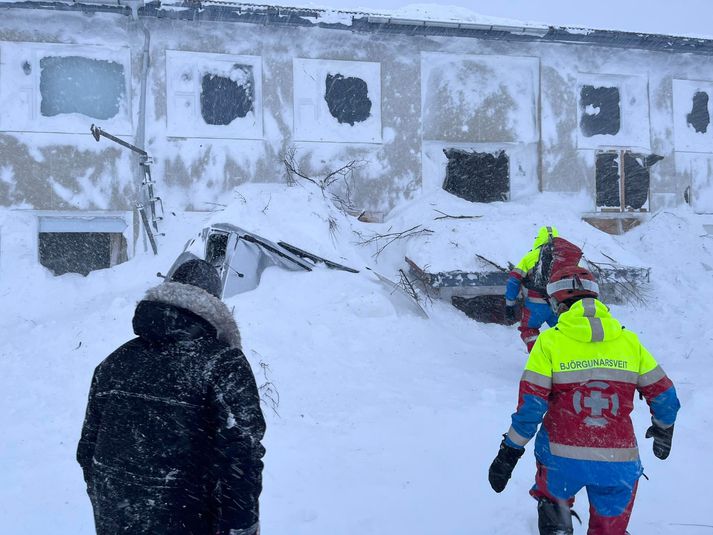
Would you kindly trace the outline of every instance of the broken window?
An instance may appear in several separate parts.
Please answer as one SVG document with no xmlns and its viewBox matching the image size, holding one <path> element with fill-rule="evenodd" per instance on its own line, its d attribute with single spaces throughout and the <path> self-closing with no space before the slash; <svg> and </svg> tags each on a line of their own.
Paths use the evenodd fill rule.
<svg viewBox="0 0 713 535">
<path fill-rule="evenodd" d="M 126 242 L 122 233 L 90 232 L 39 232 L 39 260 L 41 264 L 52 271 L 54 275 L 61 275 L 67 273 L 78 273 L 85 276 L 92 271 L 107 268 L 126 260 Z"/>
<path fill-rule="evenodd" d="M 616 135 L 620 129 L 620 95 L 618 87 L 595 87 L 591 85 L 585 85 L 581 87 L 580 98 L 580 107 L 582 111 L 580 125 L 582 133 L 586 137 L 605 134 Z"/>
<path fill-rule="evenodd" d="M 648 200 L 650 183 L 650 177 L 649 168 L 646 164 L 645 158 L 642 155 L 625 152 L 623 164 L 624 166 L 624 208 L 629 209 L 640 210 L 645 207 Z"/>
<path fill-rule="evenodd" d="M 210 125 L 228 125 L 236 119 L 246 117 L 249 112 L 253 110 L 254 102 L 254 81 L 253 70 L 251 66 L 235 64 L 229 76 L 224 76 L 211 73 L 206 74 L 202 77 L 200 98 L 201 114 L 205 122 Z"/>
<path fill-rule="evenodd" d="M 372 103 L 368 96 L 368 85 L 363 79 L 356 77 L 345 77 L 341 74 L 327 74 L 325 84 L 325 93 L 324 98 L 327 103 L 330 114 L 340 123 L 346 123 L 352 126 L 357 122 L 364 122 L 370 115 Z"/>
<path fill-rule="evenodd" d="M 443 149 L 448 161 L 443 189 L 459 197 L 472 202 L 491 202 L 508 200 L 510 190 L 509 159 L 506 153 L 502 150 L 495 153 L 485 153 L 455 149 Z"/>
<path fill-rule="evenodd" d="M 706 92 L 698 91 L 693 95 L 692 102 L 692 107 L 691 112 L 687 114 L 686 119 L 688 125 L 692 126 L 697 133 L 706 133 L 710 122 L 710 117 L 708 109 L 709 96 Z"/>
<path fill-rule="evenodd" d="M 206 243 L 205 260 L 217 268 L 221 268 L 226 257 L 229 235 L 226 233 L 215 232 L 209 236 Z"/>
<path fill-rule="evenodd" d="M 621 203 L 620 196 L 619 152 L 602 152 L 597 154 L 596 161 L 596 197 L 597 207 L 608 208 L 620 208 Z"/>
<path fill-rule="evenodd" d="M 78 56 L 47 56 L 40 59 L 40 72 L 41 114 L 46 117 L 69 113 L 78 113 L 101 120 L 111 119 L 119 114 L 122 102 L 125 97 L 125 77 L 124 66 L 118 62 L 94 59 Z"/>
<path fill-rule="evenodd" d="M 597 153 L 596 160 L 596 195 L 597 207 L 602 209 L 631 210 L 639 211 L 648 209 L 648 203 L 650 184 L 650 168 L 664 157 L 655 154 L 647 155 L 634 153 L 627 151 L 606 151 Z"/>
</svg>

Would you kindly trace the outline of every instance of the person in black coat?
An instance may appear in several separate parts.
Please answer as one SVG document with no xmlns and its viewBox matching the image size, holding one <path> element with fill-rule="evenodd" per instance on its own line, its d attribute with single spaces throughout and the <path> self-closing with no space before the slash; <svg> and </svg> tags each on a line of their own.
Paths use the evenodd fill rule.
<svg viewBox="0 0 713 535">
<path fill-rule="evenodd" d="M 169 281 L 149 290 L 136 309 L 132 324 L 137 337 L 117 349 L 96 368 L 91 385 L 86 415 L 77 453 L 94 511 L 97 535 L 253 535 L 259 532 L 258 500 L 262 487 L 264 421 L 254 375 L 242 351 L 239 331 L 231 313 L 219 298 L 221 282 L 216 270 L 204 260 L 191 260 L 179 266 Z"/>
</svg>

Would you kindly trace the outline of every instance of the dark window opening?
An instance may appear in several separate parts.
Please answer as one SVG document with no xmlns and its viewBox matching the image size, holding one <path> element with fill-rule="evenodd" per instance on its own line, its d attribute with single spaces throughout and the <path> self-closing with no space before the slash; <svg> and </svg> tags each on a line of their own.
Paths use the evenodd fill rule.
<svg viewBox="0 0 713 535">
<path fill-rule="evenodd" d="M 229 235 L 224 233 L 213 233 L 208 238 L 206 248 L 205 260 L 220 270 L 223 265 L 227 252 L 227 248 Z"/>
<path fill-rule="evenodd" d="M 325 98 L 331 115 L 340 123 L 346 123 L 352 126 L 357 122 L 364 122 L 370 115 L 372 103 L 368 96 L 368 87 L 365 81 L 356 77 L 345 77 L 340 74 L 333 75 L 328 74 L 326 78 Z"/>
<path fill-rule="evenodd" d="M 597 154 L 596 161 L 596 199 L 597 207 L 610 208 L 621 208 L 620 191 L 619 152 L 603 152 Z"/>
<path fill-rule="evenodd" d="M 443 149 L 448 161 L 443 189 L 452 194 L 472 202 L 491 202 L 508 200 L 510 190 L 509 159 L 505 151 L 500 151 L 495 154 L 474 152 L 455 149 Z"/>
<path fill-rule="evenodd" d="M 596 193 L 597 207 L 606 209 L 646 211 L 649 198 L 650 180 L 650 168 L 664 157 L 654 154 L 646 155 L 624 151 L 607 151 L 597 153 L 596 160 Z"/>
<path fill-rule="evenodd" d="M 229 77 L 212 74 L 205 74 L 202 79 L 200 101 L 202 117 L 208 125 L 228 125 L 237 118 L 244 118 L 254 107 L 254 81 L 252 67 L 244 65 L 234 65 L 233 71 Z"/>
<path fill-rule="evenodd" d="M 587 137 L 605 134 L 616 135 L 620 129 L 620 95 L 618 87 L 597 87 L 586 85 L 581 88 L 580 99 L 580 107 L 583 111 L 580 124 L 583 135 Z"/>
<path fill-rule="evenodd" d="M 697 133 L 706 133 L 710 122 L 710 117 L 708 109 L 709 95 L 705 92 L 698 91 L 694 95 L 692 101 L 692 108 L 691 112 L 687 114 L 687 121 L 688 125 L 692 126 Z"/>
<path fill-rule="evenodd" d="M 91 59 L 79 56 L 65 56 L 61 57 L 45 57 L 40 60 L 41 77 L 40 77 L 41 111 L 42 116 L 50 117 L 65 113 L 80 113 L 98 119 L 106 120 L 114 117 L 118 114 L 125 95 L 125 75 L 123 65 L 112 61 Z"/>
<path fill-rule="evenodd" d="M 85 276 L 92 271 L 111 267 L 126 260 L 126 241 L 123 235 L 119 233 L 82 232 L 41 232 L 38 237 L 39 247 L 39 260 L 41 264 L 52 271 L 54 275 L 61 275 L 67 273 L 78 273 Z"/>
<path fill-rule="evenodd" d="M 454 295 L 451 299 L 452 305 L 463 312 L 470 318 L 483 323 L 495 323 L 509 325 L 515 323 L 505 318 L 505 298 L 501 295 L 486 295 L 471 297 L 463 297 Z M 516 322 L 520 320 L 522 314 L 521 307 L 518 303 L 515 309 L 515 314 Z"/>
<path fill-rule="evenodd" d="M 642 155 L 625 152 L 624 155 L 624 191 L 625 209 L 631 209 L 638 210 L 642 209 L 648 200 L 650 183 L 650 178 L 649 167 L 646 166 L 645 158 Z"/>
</svg>

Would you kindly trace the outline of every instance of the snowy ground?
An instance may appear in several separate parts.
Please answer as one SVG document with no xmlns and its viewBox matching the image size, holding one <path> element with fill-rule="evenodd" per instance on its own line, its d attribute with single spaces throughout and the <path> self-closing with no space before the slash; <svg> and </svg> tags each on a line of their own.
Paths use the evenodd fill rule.
<svg viewBox="0 0 713 535">
<path fill-rule="evenodd" d="M 279 395 L 279 406 L 263 405 L 268 423 L 261 521 L 264 535 L 334 535 L 537 534 L 535 503 L 526 495 L 535 474 L 531 446 L 505 492 L 497 496 L 488 486 L 486 473 L 516 403 L 517 384 L 526 355 L 515 328 L 475 323 L 447 304 L 436 302 L 427 306 L 428 320 L 397 310 L 370 273 L 352 274 L 321 269 L 306 274 L 271 269 L 267 270 L 258 289 L 229 299 L 243 334 L 244 345 L 259 385 L 270 381 Z M 367 264 L 393 279 L 406 254 L 432 269 L 476 269 L 475 251 L 500 263 L 517 260 L 529 247 L 538 224 L 552 223 L 593 257 L 603 252 L 626 264 L 653 266 L 651 293 L 647 307 L 619 306 L 612 310 L 656 355 L 676 384 L 682 403 L 671 457 L 665 462 L 655 459 L 643 434 L 649 420 L 643 401 L 634 415 L 648 481 L 642 480 L 630 528 L 634 535 L 709 534 L 713 521 L 707 486 L 713 467 L 713 368 L 711 358 L 713 330 L 708 319 L 713 293 L 713 244 L 703 229 L 701 219 L 684 211 L 658 213 L 649 223 L 621 237 L 608 236 L 579 221 L 581 198 L 541 195 L 527 203 L 474 205 L 439 192 L 403 207 L 381 226 L 360 224 L 332 210 L 317 193 L 299 187 L 244 186 L 228 210 L 211 216 L 273 238 L 277 237 L 361 269 Z M 135 304 L 147 288 L 159 282 L 154 273 L 167 270 L 183 245 L 210 216 L 174 216 L 169 222 L 160 257 L 140 254 L 126 264 L 85 277 L 70 275 L 55 278 L 23 258 L 3 263 L 0 275 L 1 330 L 0 359 L 0 533 L 77 535 L 93 533 L 91 511 L 75 456 L 92 369 L 115 347 L 132 337 L 130 322 Z M 354 230 L 368 233 L 409 228 L 417 223 L 435 231 L 432 235 L 390 245 L 375 263 L 370 250 L 355 244 Z M 434 220 L 434 208 L 450 214 L 483 215 L 473 220 Z M 581 495 L 576 508 L 587 523 L 586 495 Z M 330 234 L 328 216 L 336 219 L 339 228 Z M 12 246 L 12 237 L 3 236 L 3 247 Z"/>
</svg>

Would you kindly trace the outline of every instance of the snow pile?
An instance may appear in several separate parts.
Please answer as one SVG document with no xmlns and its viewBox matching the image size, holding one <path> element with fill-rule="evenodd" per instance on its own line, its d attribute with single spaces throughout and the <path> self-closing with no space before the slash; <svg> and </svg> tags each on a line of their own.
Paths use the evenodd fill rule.
<svg viewBox="0 0 713 535">
<path fill-rule="evenodd" d="M 319 268 L 309 273 L 267 268 L 257 290 L 228 299 L 240 326 L 246 350 L 262 392 L 268 425 L 262 506 L 263 533 L 295 535 L 408 534 L 536 533 L 535 503 L 526 495 L 535 475 L 531 446 L 503 495 L 494 495 L 485 476 L 516 403 L 517 383 L 527 355 L 514 327 L 478 324 L 443 302 L 426 304 L 430 319 L 400 314 L 383 288 L 368 273 L 367 266 L 394 278 L 406 255 L 433 269 L 477 269 L 475 252 L 501 264 L 517 260 L 530 247 L 537 225 L 552 223 L 589 255 L 606 254 L 625 264 L 652 266 L 652 294 L 646 307 L 616 306 L 612 312 L 641 337 L 675 381 L 683 404 L 670 460 L 662 463 L 653 457 L 649 440 L 640 443 L 648 480 L 642 480 L 629 531 L 654 535 L 708 533 L 697 524 L 711 524 L 704 475 L 713 472 L 713 461 L 706 453 L 713 445 L 709 426 L 713 379 L 709 352 L 713 331 L 706 319 L 712 292 L 713 245 L 703 231 L 701 220 L 685 211 L 658 213 L 650 222 L 621 237 L 607 236 L 577 219 L 584 201 L 577 196 L 540 195 L 526 203 L 471 204 L 444 193 L 432 193 L 398 209 L 383 225 L 365 225 L 337 211 L 317 188 L 251 184 L 239 188 L 224 210 L 207 215 L 169 215 L 159 257 L 141 254 L 128 263 L 83 277 L 72 274 L 54 278 L 28 261 L 0 267 L 0 301 L 3 305 L 0 392 L 2 482 L 0 486 L 0 532 L 9 533 L 76 535 L 92 533 L 92 515 L 75 455 L 92 370 L 112 349 L 132 337 L 130 322 L 136 302 L 169 266 L 185 242 L 211 221 L 229 222 L 273 240 L 282 240 L 362 270 L 359 275 Z M 405 230 L 418 224 L 434 232 L 392 242 L 375 258 L 377 244 L 366 247 L 357 243 L 374 234 Z M 638 401 L 634 424 L 641 437 L 649 421 L 646 406 Z M 476 219 L 435 219 L 444 214 L 482 216 Z M 580 496 L 576 509 L 587 520 L 586 496 Z"/>
</svg>

